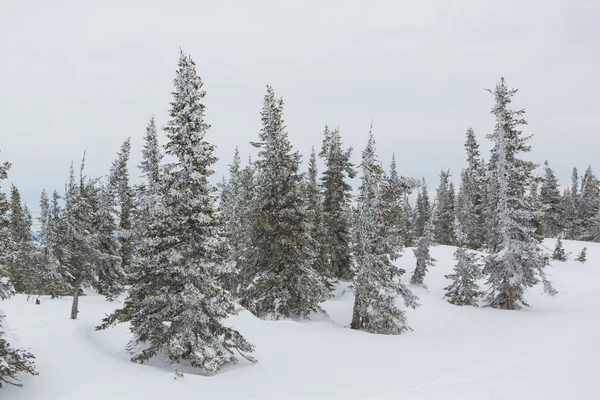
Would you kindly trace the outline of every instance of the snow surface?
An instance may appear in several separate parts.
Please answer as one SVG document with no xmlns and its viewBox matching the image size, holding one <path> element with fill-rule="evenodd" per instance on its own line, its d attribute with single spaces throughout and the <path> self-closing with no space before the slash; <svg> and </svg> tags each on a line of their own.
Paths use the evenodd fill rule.
<svg viewBox="0 0 600 400">
<path fill-rule="evenodd" d="M 258 400 L 313 399 L 422 400 L 426 399 L 579 400 L 600 398 L 597 381 L 600 367 L 600 244 L 564 241 L 565 250 L 572 253 L 567 263 L 555 262 L 548 272 L 559 292 L 556 298 L 544 297 L 540 286 L 529 292 L 529 310 L 515 311 L 453 306 L 443 300 L 443 289 L 449 282 L 443 277 L 453 269 L 453 247 L 432 247 L 432 256 L 438 261 L 425 278 L 428 289 L 414 288 L 422 307 L 407 312 L 408 320 L 414 331 L 400 336 L 376 335 L 349 330 L 353 298 L 345 283 L 338 286 L 335 298 L 323 304 L 331 319 L 320 317 L 308 322 L 259 320 L 246 311 L 230 319 L 230 323 L 256 345 L 257 365 L 243 361 L 213 376 L 201 375 L 186 367 L 170 365 L 159 360 L 149 364 L 132 364 L 124 348 L 130 336 L 126 325 L 99 332 L 93 330 L 103 316 L 117 306 L 94 294 L 80 298 L 80 320 L 69 320 L 70 298 L 55 299 L 43 298 L 40 307 L 20 295 L 0 303 L 7 315 L 13 335 L 22 347 L 30 347 L 37 358 L 38 376 L 23 376 L 24 388 L 7 387 L 0 390 L 0 400 L 89 400 L 246 399 Z M 415 265 L 412 251 L 407 250 L 397 264 L 407 270 L 406 282 Z M 588 249 L 588 261 L 584 265 L 573 260 L 585 245 Z M 555 240 L 546 240 L 545 246 L 553 250 Z M 175 379 L 177 367 L 185 376 Z"/>
</svg>

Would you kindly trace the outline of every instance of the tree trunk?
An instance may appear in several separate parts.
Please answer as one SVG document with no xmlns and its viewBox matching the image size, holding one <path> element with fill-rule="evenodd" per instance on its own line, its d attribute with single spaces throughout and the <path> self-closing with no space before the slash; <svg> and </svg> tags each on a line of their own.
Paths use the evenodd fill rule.
<svg viewBox="0 0 600 400">
<path fill-rule="evenodd" d="M 71 313 L 70 319 L 77 319 L 78 313 L 79 292 L 79 290 L 81 289 L 77 286 L 73 294 L 73 299 Z"/>
<path fill-rule="evenodd" d="M 356 295 L 353 310 L 353 315 L 351 325 L 351 329 L 358 330 L 360 330 L 361 326 L 360 321 L 360 306 L 358 298 Z"/>
</svg>

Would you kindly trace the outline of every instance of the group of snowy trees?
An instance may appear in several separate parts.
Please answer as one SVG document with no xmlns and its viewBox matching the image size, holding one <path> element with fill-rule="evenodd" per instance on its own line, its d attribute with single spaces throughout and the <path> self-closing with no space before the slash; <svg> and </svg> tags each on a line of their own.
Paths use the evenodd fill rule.
<svg viewBox="0 0 600 400">
<path fill-rule="evenodd" d="M 134 338 L 129 345 L 133 361 L 144 362 L 161 353 L 174 362 L 185 360 L 206 371 L 215 372 L 224 364 L 237 362 L 237 354 L 251 361 L 254 347 L 239 332 L 221 322 L 242 307 L 264 319 L 303 318 L 322 311 L 319 305 L 328 298 L 337 280 L 352 281 L 355 299 L 350 328 L 383 334 L 399 334 L 410 329 L 398 298 L 409 308 L 418 308 L 418 300 L 394 263 L 408 246 L 413 247 L 416 263 L 409 285 L 425 287 L 427 270 L 436 264 L 429 250 L 434 244 L 455 245 L 457 263 L 445 296 L 453 305 L 477 305 L 485 293 L 485 304 L 506 310 L 524 307 L 526 290 L 541 281 L 549 295 L 555 292 L 543 271 L 549 260 L 539 247 L 542 236 L 600 241 L 600 189 L 590 168 L 580 182 L 575 170 L 572 187 L 561 195 L 555 175 L 546 162 L 543 178 L 533 176 L 536 165 L 520 157 L 530 149 L 521 129 L 524 111 L 509 108 L 514 93 L 502 79 L 493 91 L 495 128 L 488 137 L 494 145 L 488 162 L 484 163 L 472 128 L 466 132 L 467 165 L 460 175 L 460 185 L 456 191 L 449 170 L 441 171 L 440 184 L 432 201 L 425 182 L 399 175 L 394 157 L 387 172 L 377 155 L 373 128 L 369 131 L 359 168 L 351 163 L 352 149 L 344 147 L 340 130 L 326 126 L 320 152 L 311 151 L 307 173 L 302 172 L 302 156 L 292 147 L 283 118 L 283 100 L 268 86 L 261 114 L 262 127 L 253 145 L 259 156 L 243 165 L 237 147 L 226 179 L 216 188 L 210 182 L 216 160 L 205 116 L 203 83 L 190 56 L 181 53 L 177 68 L 164 148 L 160 148 L 155 119 L 151 119 L 146 129 L 141 165 L 142 184 L 132 185 L 129 176 L 130 140 L 124 141 L 106 177 L 97 179 L 86 176 L 83 160 L 77 175 L 72 163 L 64 194 L 42 192 L 39 241 L 31 236 L 32 217 L 13 185 L 9 199 L 0 193 L 1 299 L 15 291 L 35 296 L 73 296 L 71 318 L 78 318 L 80 295 L 90 288 L 112 300 L 125 293 L 124 305 L 105 318 L 97 329 L 128 322 Z M 34 372 L 31 353 L 12 349 L 2 335 L 4 315 L 0 314 L 0 382 L 14 382 L 16 372 Z M 355 199 L 349 181 L 359 173 L 361 182 Z M 482 260 L 472 250 L 485 250 L 490 254 Z M 476 282 L 485 277 L 488 291 L 484 292 Z M 9 164 L 0 169 L 0 179 L 5 179 Z M 325 169 L 319 174 L 317 157 L 321 159 Z M 416 203 L 410 202 L 416 188 Z"/>
</svg>

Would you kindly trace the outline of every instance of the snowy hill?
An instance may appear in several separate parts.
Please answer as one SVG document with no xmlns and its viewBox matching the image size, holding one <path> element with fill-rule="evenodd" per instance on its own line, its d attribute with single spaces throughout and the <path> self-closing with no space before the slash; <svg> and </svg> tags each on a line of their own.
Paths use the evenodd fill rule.
<svg viewBox="0 0 600 400">
<path fill-rule="evenodd" d="M 80 320 L 69 320 L 70 299 L 43 298 L 41 307 L 18 295 L 0 305 L 7 313 L 12 333 L 21 346 L 30 348 L 37 358 L 38 376 L 23 376 L 24 388 L 8 387 L 0 390 L 1 400 L 96 400 L 237 399 L 274 400 L 297 399 L 447 400 L 492 399 L 512 400 L 595 399 L 599 397 L 595 381 L 600 371 L 600 348 L 597 343 L 600 336 L 600 244 L 564 241 L 565 248 L 572 258 L 564 263 L 554 262 L 548 272 L 560 294 L 554 299 L 542 295 L 540 286 L 529 292 L 529 309 L 522 311 L 505 311 L 492 309 L 454 306 L 443 300 L 443 289 L 448 283 L 444 276 L 452 271 L 454 248 L 445 246 L 432 247 L 432 255 L 438 262 L 425 278 L 429 289 L 415 289 L 422 307 L 408 311 L 408 320 L 414 331 L 400 336 L 375 335 L 348 329 L 354 297 L 345 284 L 338 286 L 335 298 L 323 304 L 331 319 L 321 317 L 309 322 L 259 320 L 246 311 L 229 321 L 256 346 L 257 365 L 245 362 L 226 368 L 217 376 L 202 376 L 185 367 L 170 365 L 156 361 L 149 365 L 132 364 L 124 348 L 129 336 L 127 325 L 96 333 L 94 329 L 103 316 L 119 304 L 106 302 L 101 296 L 90 294 L 80 300 Z M 408 248 L 397 264 L 411 273 L 414 265 L 412 251 Z M 584 265 L 572 260 L 585 245 L 588 249 L 588 261 Z M 555 241 L 547 239 L 545 245 L 552 250 Z M 185 376 L 175 379 L 175 368 Z"/>
</svg>

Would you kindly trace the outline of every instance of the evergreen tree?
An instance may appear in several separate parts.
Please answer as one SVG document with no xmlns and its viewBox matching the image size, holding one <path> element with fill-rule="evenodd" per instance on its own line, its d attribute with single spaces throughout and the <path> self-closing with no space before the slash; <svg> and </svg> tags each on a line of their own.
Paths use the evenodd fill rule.
<svg viewBox="0 0 600 400">
<path fill-rule="evenodd" d="M 68 284 L 73 292 L 73 299 L 70 318 L 76 319 L 79 312 L 78 306 L 80 293 L 85 286 L 94 285 L 97 280 L 97 273 L 102 256 L 99 249 L 98 236 L 95 231 L 94 216 L 91 196 L 94 196 L 90 189 L 93 187 L 83 173 L 85 164 L 85 154 L 80 169 L 79 183 L 76 179 L 73 164 L 71 164 L 69 180 L 65 197 L 64 221 L 66 229 L 63 240 L 66 248 L 64 261 L 68 267 L 70 280 Z"/>
<path fill-rule="evenodd" d="M 405 242 L 405 246 L 410 247 L 414 246 L 415 236 L 415 226 L 414 215 L 412 207 L 409 201 L 409 195 L 404 195 L 403 200 L 403 205 L 402 209 L 403 215 L 402 222 L 403 220 L 403 231 L 402 236 Z"/>
<path fill-rule="evenodd" d="M 61 295 L 71 294 L 74 289 L 70 286 L 74 279 L 70 270 L 68 245 L 70 242 L 70 229 L 64 217 L 64 211 L 60 205 L 60 196 L 56 190 L 54 190 L 49 210 L 49 214 L 46 226 L 46 244 L 41 244 L 48 249 L 49 257 L 55 260 L 55 265 L 58 271 L 59 279 L 56 283 L 51 285 L 50 294 L 54 297 Z"/>
<path fill-rule="evenodd" d="M 461 182 L 456 200 L 456 214 L 463 231 L 466 236 L 465 246 L 473 249 L 478 249 L 482 247 L 484 243 L 485 233 L 485 214 L 484 193 L 485 173 L 483 163 L 480 157 L 479 146 L 475 138 L 475 134 L 473 130 L 469 128 L 466 135 L 467 137 L 465 145 L 468 167 L 461 172 Z"/>
<path fill-rule="evenodd" d="M 7 261 L 8 271 L 8 276 L 11 284 L 18 293 L 24 293 L 31 294 L 33 290 L 35 272 L 35 267 L 33 263 L 33 256 L 34 248 L 33 237 L 31 233 L 32 219 L 27 207 L 22 205 L 20 193 L 16 186 L 12 185 L 11 188 L 10 205 L 9 226 L 10 243 L 13 247 L 12 251 L 13 257 Z"/>
<path fill-rule="evenodd" d="M 572 174 L 572 183 L 569 191 L 567 191 L 563 197 L 564 222 L 565 236 L 566 239 L 577 240 L 581 238 L 584 233 L 583 222 L 581 219 L 581 208 L 582 200 L 579 191 L 579 180 L 577 168 L 574 168 Z"/>
<path fill-rule="evenodd" d="M 397 171 L 395 156 L 393 154 L 390 169 L 389 175 L 385 176 L 382 188 L 382 206 L 384 210 L 384 217 L 393 248 L 395 252 L 400 253 L 405 245 L 412 244 L 412 218 L 407 216 L 410 214 L 410 207 L 407 203 L 407 197 L 418 184 L 416 180 L 400 176 Z M 404 210 L 408 206 L 408 213 Z"/>
<path fill-rule="evenodd" d="M 451 172 L 442 170 L 440 177 L 440 184 L 437 190 L 436 207 L 436 212 L 434 216 L 434 236 L 437 243 L 444 245 L 453 245 L 455 241 L 454 232 L 454 216 L 455 196 L 453 184 L 449 181 L 450 173 Z"/>
<path fill-rule="evenodd" d="M 389 253 L 398 255 L 402 252 L 404 245 L 404 231 L 403 210 L 404 194 L 407 189 L 401 181 L 396 168 L 395 155 L 393 155 L 389 174 L 386 176 L 382 171 L 381 194 L 381 204 L 386 232 L 390 240 L 389 244 L 390 248 Z"/>
<path fill-rule="evenodd" d="M 352 188 L 346 180 L 356 177 L 354 167 L 350 160 L 352 148 L 344 149 L 340 132 L 338 128 L 332 131 L 326 126 L 324 132 L 324 138 L 321 151 L 319 155 L 325 161 L 325 169 L 321 178 L 323 190 L 323 207 L 324 225 L 326 234 L 325 249 L 330 264 L 329 269 L 333 277 L 346 280 L 351 279 L 351 266 L 352 262 L 351 247 L 351 206 Z"/>
<path fill-rule="evenodd" d="M 526 196 L 526 191 L 532 179 L 532 171 L 537 167 L 534 163 L 518 158 L 519 154 L 531 150 L 527 143 L 529 138 L 522 135 L 519 126 L 526 124 L 523 110 L 513 110 L 508 107 L 516 90 L 507 88 L 503 78 L 492 92 L 496 102 L 491 112 L 496 117 L 496 124 L 493 134 L 488 136 L 493 142 L 492 159 L 490 175 L 494 180 L 496 190 L 495 219 L 493 224 L 495 231 L 493 236 L 497 241 L 491 245 L 493 250 L 486 259 L 484 270 L 490 289 L 487 299 L 488 305 L 497 308 L 514 310 L 526 305 L 524 298 L 526 289 L 536 284 L 541 280 L 544 284 L 544 290 L 552 296 L 556 293 L 543 272 L 548 262 L 538 245 L 538 239 L 533 229 L 533 221 L 540 213 L 531 209 Z"/>
<path fill-rule="evenodd" d="M 142 161 L 138 167 L 141 173 L 144 183 L 136 187 L 135 206 L 133 210 L 135 223 L 133 229 L 132 240 L 137 243 L 144 235 L 146 230 L 150 223 L 150 216 L 152 207 L 159 202 L 161 172 L 160 165 L 162 158 L 162 154 L 159 145 L 154 116 L 152 117 L 147 127 L 142 152 Z"/>
<path fill-rule="evenodd" d="M 145 180 L 145 186 L 147 192 L 154 193 L 158 192 L 160 185 L 160 165 L 162 158 L 160 147 L 158 141 L 158 136 L 155 123 L 154 115 L 146 128 L 146 134 L 144 138 L 144 144 L 142 152 L 142 160 L 139 168 Z"/>
<path fill-rule="evenodd" d="M 531 210 L 537 211 L 537 215 L 533 218 L 532 223 L 537 240 L 540 243 L 542 243 L 544 236 L 544 229 L 543 225 L 544 209 L 541 199 L 540 185 L 539 184 L 540 178 L 535 177 L 530 181 L 528 192 L 526 196 L 528 202 Z"/>
<path fill-rule="evenodd" d="M 97 287 L 98 293 L 104 295 L 109 301 L 113 300 L 124 291 L 124 286 L 126 277 L 126 273 L 123 267 L 122 257 L 124 253 L 114 233 L 116 226 L 113 215 L 115 200 L 111 189 L 101 186 L 97 186 L 92 183 L 88 183 L 87 189 L 91 206 L 92 219 L 93 229 L 96 234 L 99 256 Z"/>
<path fill-rule="evenodd" d="M 584 263 L 587 261 L 587 249 L 588 248 L 584 247 L 576 258 L 575 260 L 579 262 Z"/>
<path fill-rule="evenodd" d="M 37 375 L 33 361 L 34 357 L 31 353 L 22 349 L 15 349 L 9 339 L 10 332 L 5 319 L 6 315 L 0 309 L 0 388 L 5 384 L 9 384 L 18 386 L 22 386 L 17 377 L 21 373 L 26 373 Z M 0 278 L 9 275 L 5 268 L 8 261 L 15 258 L 15 247 L 12 241 L 11 231 L 13 227 L 10 219 L 8 213 L 11 209 L 11 205 L 7 199 L 5 193 L 0 192 Z M 13 294 L 13 289 L 4 279 L 0 279 L 0 300 L 5 300 Z M 7 161 L 0 165 L 0 181 L 5 180 L 11 165 Z"/>
<path fill-rule="evenodd" d="M 174 160 L 165 165 L 161 180 L 160 201 L 151 211 L 151 222 L 141 242 L 140 258 L 135 260 L 132 270 L 131 286 L 123 307 L 105 319 L 99 330 L 120 322 L 130 322 L 130 329 L 134 336 L 129 348 L 134 362 L 144 362 L 163 352 L 172 363 L 187 359 L 193 367 L 216 373 L 223 364 L 237 362 L 235 351 L 251 361 L 249 354 L 254 348 L 237 331 L 222 324 L 222 320 L 235 312 L 235 307 L 229 293 L 221 287 L 217 279 L 227 267 L 222 255 L 222 224 L 216 212 L 215 188 L 209 184 L 209 177 L 214 173 L 211 169 L 215 162 L 214 147 L 204 139 L 209 126 L 204 119 L 205 112 L 203 83 L 196 73 L 195 63 L 190 57 L 181 53 L 174 83 L 175 89 L 170 111 L 171 118 L 166 127 L 167 137 L 166 153 Z"/>
<path fill-rule="evenodd" d="M 436 261 L 430 254 L 430 248 L 433 244 L 434 236 L 433 229 L 433 215 L 438 207 L 434 206 L 434 211 L 425 225 L 423 235 L 417 239 L 417 246 L 413 250 L 416 260 L 416 266 L 410 281 L 411 285 L 419 285 L 425 287 L 424 280 L 428 267 L 434 266 Z"/>
<path fill-rule="evenodd" d="M 386 211 L 382 200 L 384 181 L 384 175 L 375 152 L 375 140 L 370 130 L 368 145 L 363 152 L 361 167 L 363 173 L 357 201 L 356 221 L 355 225 L 356 241 L 354 272 L 354 280 L 355 298 L 351 328 L 379 334 L 400 334 L 409 329 L 404 311 L 398 308 L 395 303 L 398 295 L 402 297 L 406 306 L 413 308 L 417 307 L 417 297 L 400 281 L 400 277 L 404 272 L 393 265 L 392 261 L 399 256 L 397 247 L 385 219 Z"/>
<path fill-rule="evenodd" d="M 329 271 L 329 263 L 326 246 L 327 238 L 326 230 L 324 225 L 323 202 L 323 198 L 318 180 L 318 174 L 316 154 L 313 147 L 310 155 L 308 172 L 305 191 L 307 200 L 308 216 L 308 220 L 310 227 L 310 235 L 313 239 L 314 253 L 316 256 L 314 267 L 323 277 L 331 276 L 331 271 Z"/>
<path fill-rule="evenodd" d="M 235 226 L 235 241 L 232 248 L 232 259 L 235 264 L 238 276 L 236 282 L 235 293 L 239 294 L 242 289 L 248 287 L 253 279 L 251 265 L 247 262 L 245 256 L 252 242 L 252 222 L 251 218 L 253 210 L 253 203 L 256 191 L 255 166 L 250 156 L 246 166 L 240 170 L 237 182 L 238 190 L 238 194 L 236 202 L 238 211 Z"/>
<path fill-rule="evenodd" d="M 547 160 L 544 164 L 544 178 L 541 186 L 540 195 L 540 199 L 544 214 L 542 219 L 543 227 L 543 232 L 545 237 L 558 237 L 562 232 L 561 216 L 563 211 L 562 208 L 562 201 L 557 178 L 556 177 L 553 170 L 549 166 Z"/>
<path fill-rule="evenodd" d="M 454 253 L 454 257 L 457 262 L 454 268 L 453 274 L 445 275 L 445 278 L 453 282 L 443 290 L 447 291 L 444 296 L 449 303 L 461 306 L 465 305 L 478 307 L 478 298 L 484 295 L 477 284 L 477 280 L 482 276 L 477 255 L 473 252 L 468 251 L 464 246 L 467 239 L 460 226 L 460 224 L 457 219 L 455 222 L 455 230 L 459 246 Z"/>
<path fill-rule="evenodd" d="M 40 219 L 39 217 L 40 227 L 39 236 L 41 244 L 46 245 L 48 240 L 47 235 L 48 237 L 48 222 L 50 215 L 50 202 L 47 193 L 45 189 L 43 189 L 41 194 L 40 201 Z"/>
<path fill-rule="evenodd" d="M 252 144 L 260 150 L 257 163 L 256 194 L 252 207 L 250 242 L 249 248 L 244 256 L 247 263 L 246 273 L 252 281 L 243 291 L 243 303 L 259 317 L 276 319 L 294 317 L 306 317 L 311 313 L 320 309 L 319 304 L 327 297 L 327 286 L 325 281 L 313 268 L 316 256 L 313 241 L 310 235 L 309 215 L 305 197 L 302 192 L 304 176 L 299 172 L 300 158 L 299 152 L 293 152 L 282 117 L 283 111 L 283 99 L 276 99 L 272 87 L 267 87 L 262 113 L 262 126 L 259 137 L 260 141 Z"/>
<path fill-rule="evenodd" d="M 250 284 L 243 273 L 245 269 L 244 260 L 244 254 L 247 250 L 249 242 L 249 230 L 250 206 L 253 196 L 253 169 L 251 160 L 246 168 L 241 168 L 241 161 L 237 147 L 236 148 L 233 161 L 229 169 L 229 180 L 222 185 L 221 202 L 221 208 L 224 219 L 224 231 L 229 243 L 229 258 L 233 264 L 234 271 L 225 278 L 226 286 L 231 292 L 238 293 L 241 286 Z"/>
<path fill-rule="evenodd" d="M 559 237 L 552 255 L 552 259 L 555 260 L 564 262 L 567 261 L 567 255 L 564 250 L 561 238 Z"/>
<path fill-rule="evenodd" d="M 428 191 L 425 179 L 423 178 L 420 186 L 420 190 L 417 197 L 415 211 L 415 236 L 420 237 L 424 235 L 425 226 L 432 216 L 432 212 L 430 204 Z"/>
<path fill-rule="evenodd" d="M 133 256 L 133 245 L 132 218 L 134 203 L 134 196 L 133 191 L 129 184 L 129 180 L 128 163 L 131 149 L 130 138 L 127 138 L 121 147 L 116 159 L 112 164 L 109 176 L 109 187 L 111 194 L 116 194 L 118 215 L 118 227 L 117 231 L 118 235 L 120 262 L 122 271 L 127 272 L 130 268 Z"/>
<path fill-rule="evenodd" d="M 600 211 L 600 193 L 599 182 L 593 173 L 593 172 L 589 166 L 581 180 L 581 191 L 580 218 L 582 222 L 582 231 L 579 240 L 590 241 L 594 239 L 596 231 L 595 223 Z"/>
</svg>

